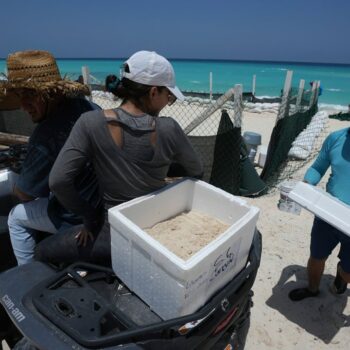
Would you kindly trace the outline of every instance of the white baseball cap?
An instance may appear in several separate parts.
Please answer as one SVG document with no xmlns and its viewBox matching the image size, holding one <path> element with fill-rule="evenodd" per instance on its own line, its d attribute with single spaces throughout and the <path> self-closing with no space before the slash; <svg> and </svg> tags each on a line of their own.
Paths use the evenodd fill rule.
<svg viewBox="0 0 350 350">
<path fill-rule="evenodd" d="M 153 86 L 165 86 L 178 100 L 182 101 L 186 98 L 184 96 L 175 84 L 175 75 L 174 70 L 171 64 L 167 59 L 153 51 L 139 51 L 134 54 L 124 63 L 128 65 L 130 72 L 122 71 L 121 77 L 124 77 L 132 81 L 143 84 Z"/>
</svg>

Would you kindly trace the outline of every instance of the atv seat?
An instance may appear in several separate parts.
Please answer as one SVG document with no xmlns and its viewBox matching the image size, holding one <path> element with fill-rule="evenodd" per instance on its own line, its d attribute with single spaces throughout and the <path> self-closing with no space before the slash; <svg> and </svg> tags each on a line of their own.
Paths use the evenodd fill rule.
<svg viewBox="0 0 350 350">
<path fill-rule="evenodd" d="M 13 252 L 8 229 L 7 220 L 7 216 L 0 216 L 0 272 L 4 271 L 8 269 L 17 265 L 16 259 Z"/>
</svg>

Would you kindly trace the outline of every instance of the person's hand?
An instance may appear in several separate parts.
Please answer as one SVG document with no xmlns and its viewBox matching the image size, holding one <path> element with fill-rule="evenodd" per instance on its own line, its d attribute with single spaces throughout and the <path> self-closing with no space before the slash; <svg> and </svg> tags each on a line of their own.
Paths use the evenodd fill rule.
<svg viewBox="0 0 350 350">
<path fill-rule="evenodd" d="M 84 248 L 86 246 L 89 240 L 93 241 L 94 239 L 94 237 L 92 233 L 88 231 L 84 226 L 77 234 L 75 237 L 79 246 L 81 246 L 81 244 Z"/>
</svg>

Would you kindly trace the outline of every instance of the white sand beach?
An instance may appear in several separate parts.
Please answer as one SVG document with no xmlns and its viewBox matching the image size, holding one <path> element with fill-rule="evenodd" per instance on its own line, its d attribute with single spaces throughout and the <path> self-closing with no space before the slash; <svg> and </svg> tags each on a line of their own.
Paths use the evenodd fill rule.
<svg viewBox="0 0 350 350">
<path fill-rule="evenodd" d="M 336 255 L 337 251 L 329 258 L 322 281 L 320 297 L 306 300 L 296 303 L 291 302 L 288 298 L 288 292 L 295 287 L 306 284 L 306 264 L 309 252 L 310 229 L 312 225 L 313 215 L 303 210 L 300 216 L 281 212 L 275 207 L 278 200 L 278 194 L 261 198 L 250 201 L 262 209 L 258 223 L 258 227 L 263 236 L 263 251 L 261 264 L 254 287 L 254 305 L 252 309 L 251 324 L 246 346 L 246 350 L 268 349 L 348 349 L 350 337 L 349 329 L 350 319 L 349 290 L 343 296 L 335 296 L 330 293 L 329 287 L 334 277 L 337 261 Z"/>
<path fill-rule="evenodd" d="M 348 301 L 350 294 L 350 288 L 344 295 L 334 296 L 329 290 L 329 286 L 333 280 L 336 269 L 338 249 L 337 247 L 327 262 L 321 286 L 321 293 L 318 298 L 308 299 L 296 303 L 289 300 L 288 293 L 292 288 L 307 284 L 306 265 L 309 254 L 310 233 L 314 215 L 303 209 L 300 216 L 280 211 L 277 207 L 280 192 L 277 192 L 253 199 L 245 199 L 250 203 L 260 208 L 261 212 L 258 222 L 258 227 L 263 237 L 263 251 L 261 264 L 254 287 L 254 307 L 252 308 L 251 325 L 246 344 L 246 350 L 283 349 L 306 349 L 310 350 L 333 349 L 348 349 L 350 340 L 350 305 Z M 265 115 L 246 115 L 244 120 L 246 129 L 263 133 L 267 132 Z M 329 123 L 328 132 L 348 127 L 350 123 L 331 119 Z M 301 179 L 311 162 L 294 174 L 294 178 Z M 327 177 L 326 175 L 319 186 L 324 187 Z"/>
</svg>

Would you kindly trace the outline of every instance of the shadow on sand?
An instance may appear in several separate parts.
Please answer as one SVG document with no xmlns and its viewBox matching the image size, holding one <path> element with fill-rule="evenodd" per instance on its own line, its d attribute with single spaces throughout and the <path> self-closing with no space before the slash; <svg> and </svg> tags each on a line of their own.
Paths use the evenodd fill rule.
<svg viewBox="0 0 350 350">
<path fill-rule="evenodd" d="M 297 302 L 293 302 L 289 299 L 288 294 L 292 289 L 307 285 L 307 273 L 305 267 L 297 265 L 290 265 L 283 269 L 278 283 L 274 286 L 272 296 L 265 302 L 268 306 L 278 311 L 282 314 L 289 320 L 321 340 L 327 344 L 331 342 L 341 327 L 350 327 L 350 315 L 344 315 L 343 312 L 346 306 L 350 293 L 348 288 L 345 294 L 335 296 L 328 290 L 335 276 L 328 275 L 324 275 L 322 279 L 320 288 L 321 292 L 317 298 L 310 298 Z"/>
</svg>

